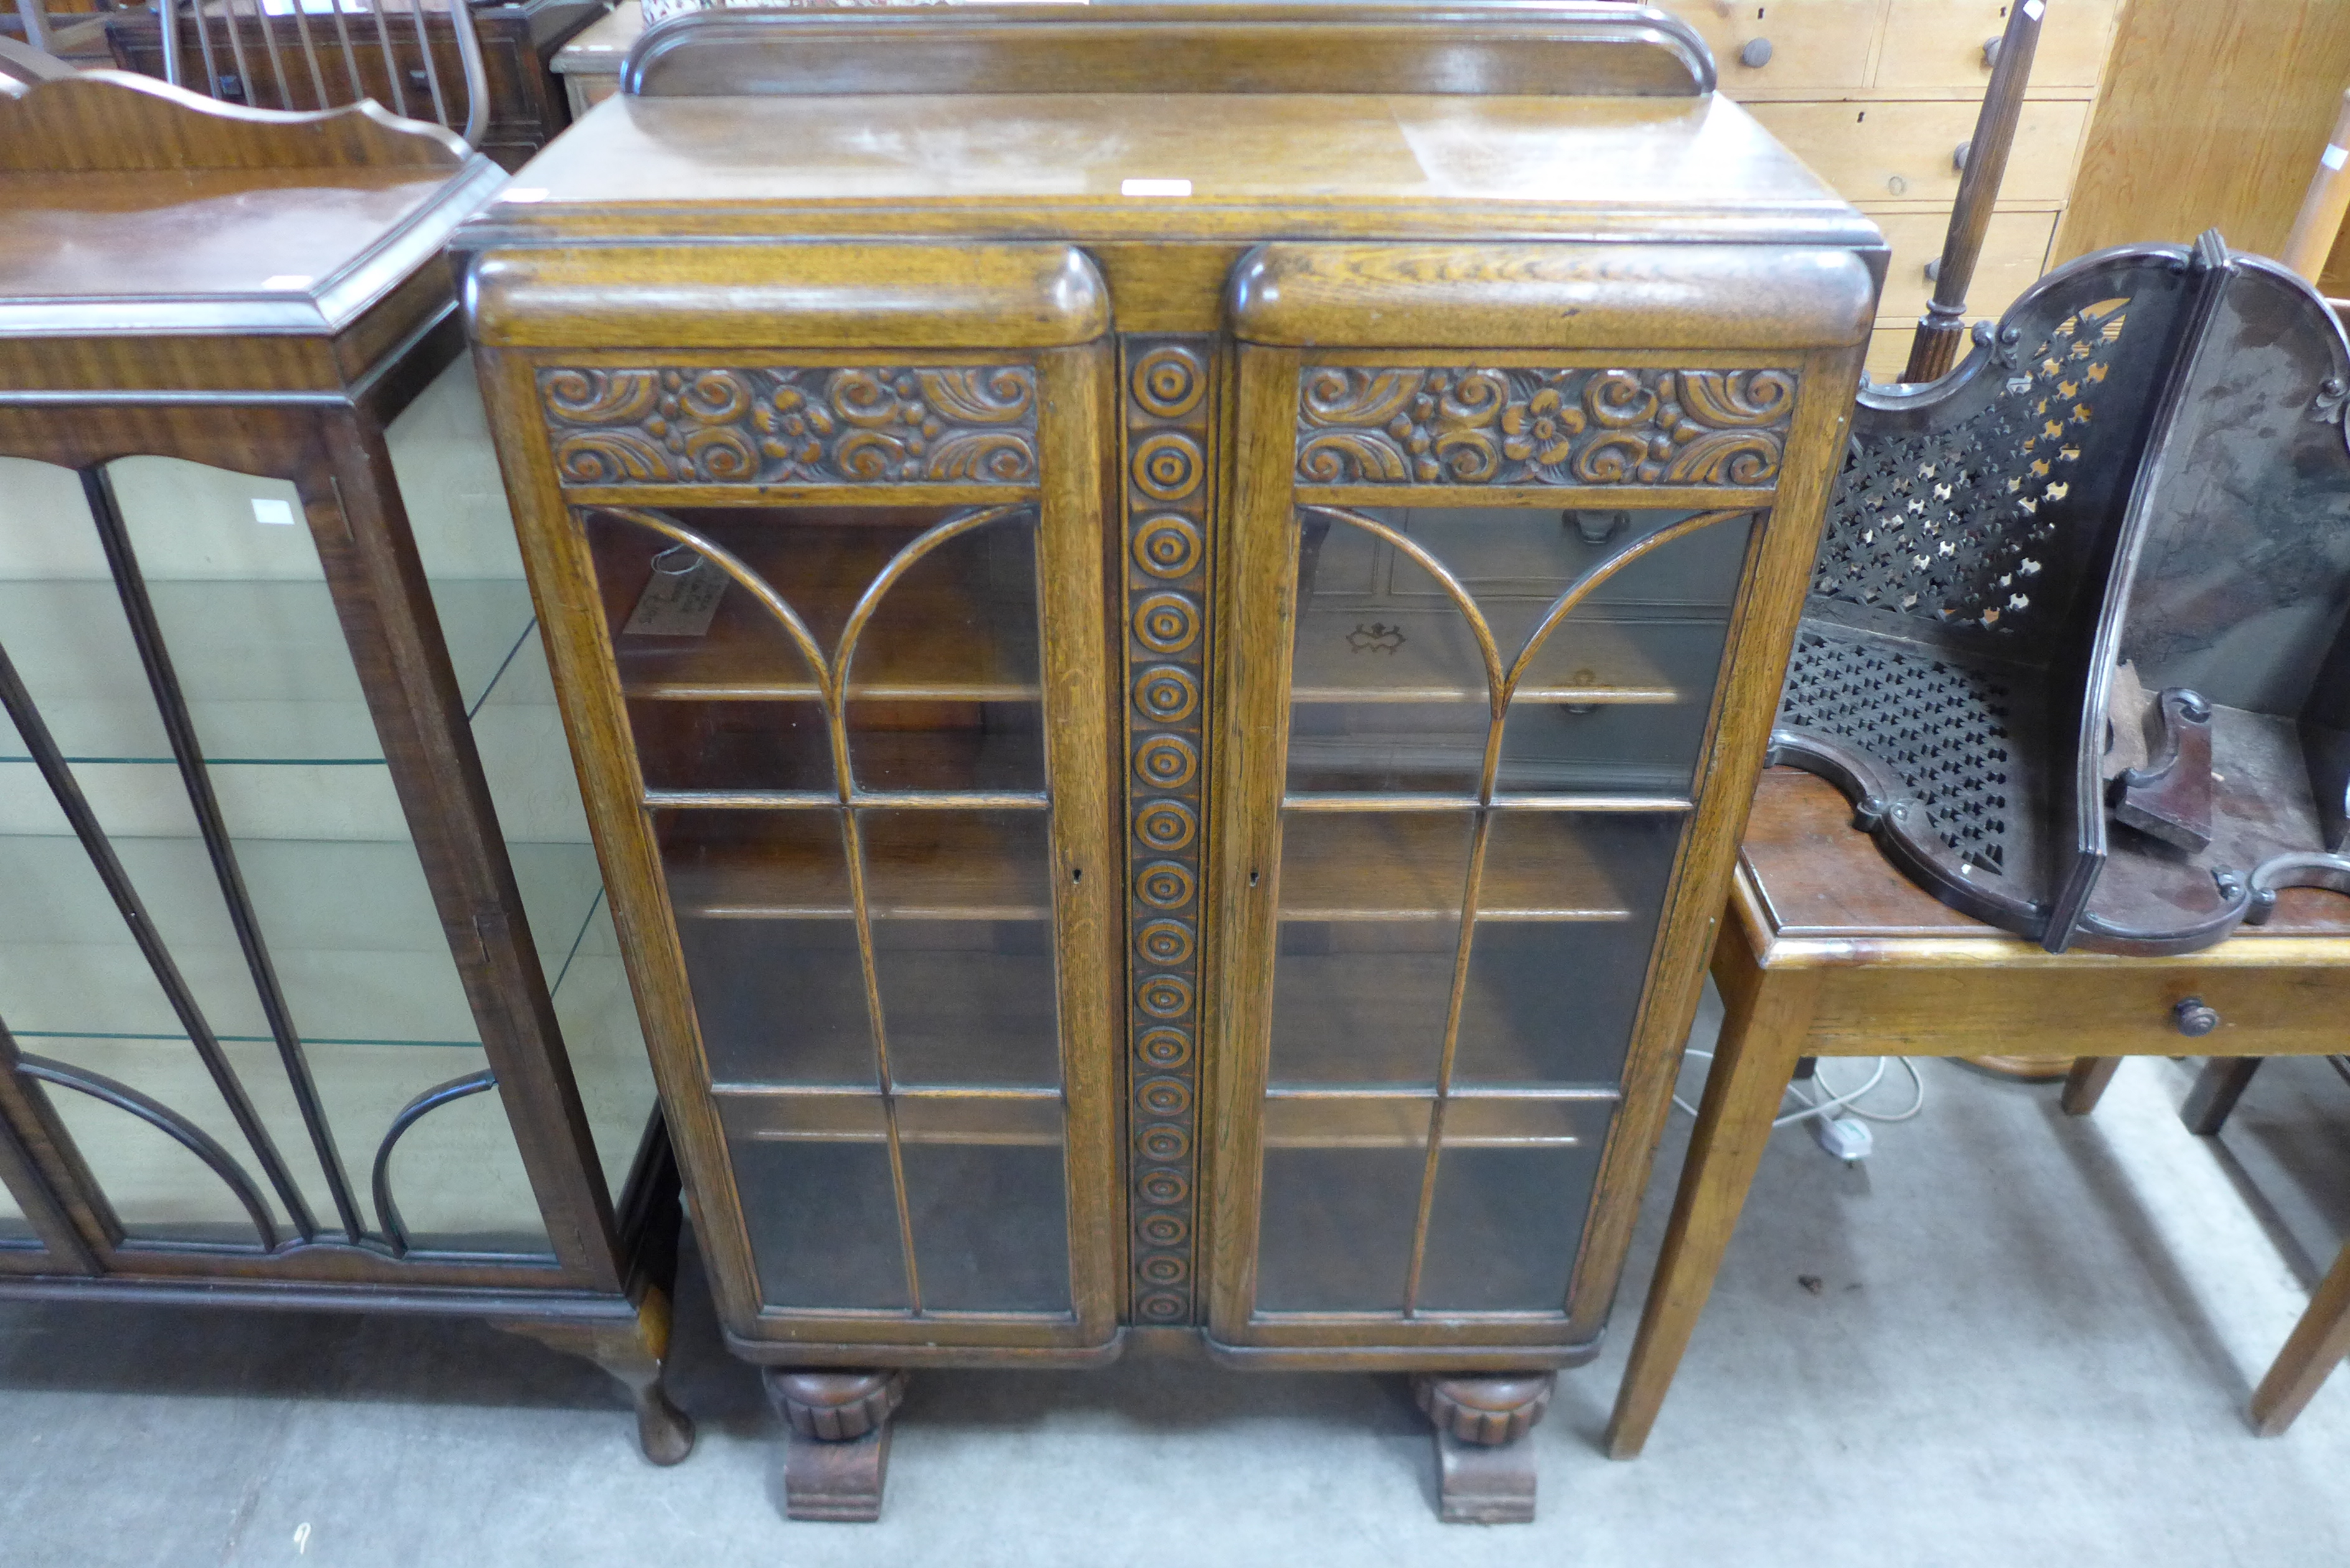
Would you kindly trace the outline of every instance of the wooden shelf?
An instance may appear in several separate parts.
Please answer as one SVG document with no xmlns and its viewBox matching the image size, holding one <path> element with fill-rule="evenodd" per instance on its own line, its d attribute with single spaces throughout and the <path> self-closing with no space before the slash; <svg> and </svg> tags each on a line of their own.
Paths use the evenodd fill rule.
<svg viewBox="0 0 2350 1568">
<path fill-rule="evenodd" d="M 1049 919 L 1049 818 L 1044 811 L 868 810 L 861 811 L 868 913 L 874 919 L 1039 920 Z M 672 903 L 681 918 L 704 919 L 849 919 L 853 914 L 838 808 L 675 814 L 663 834 L 663 856 Z"/>
<path fill-rule="evenodd" d="M 1284 815 L 1279 916 L 1284 921 L 1458 920 L 1461 912 L 1471 844 L 1470 813 L 1290 813 Z M 1599 820 L 1562 813 L 1503 813 L 1491 829 L 1477 911 L 1481 921 L 1625 920 L 1634 913 L 1629 888 L 1654 886 L 1653 867 L 1627 865 L 1638 855 L 1644 829 L 1624 827 L 1625 818 Z"/>
</svg>

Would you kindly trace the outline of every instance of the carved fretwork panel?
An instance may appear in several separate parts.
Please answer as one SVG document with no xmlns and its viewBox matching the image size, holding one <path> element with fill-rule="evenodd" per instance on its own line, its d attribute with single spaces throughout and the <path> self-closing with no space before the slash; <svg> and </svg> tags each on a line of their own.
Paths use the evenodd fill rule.
<svg viewBox="0 0 2350 1568">
<path fill-rule="evenodd" d="M 1795 398 L 1796 376 L 1783 370 L 1555 369 L 1321 366 L 1305 372 L 1299 414 L 1297 476 L 1308 484 L 1767 485 L 1776 478 Z"/>
<path fill-rule="evenodd" d="M 1196 1127 L 1203 781 L 1209 770 L 1201 701 L 1207 670 L 1212 337 L 1126 337 L 1122 353 L 1126 548 L 1123 553 L 1129 886 L 1129 1109 L 1134 1321 L 1149 1326 L 1194 1321 Z"/>
<path fill-rule="evenodd" d="M 1030 484 L 1038 478 L 1036 375 L 1028 365 L 931 368 L 544 369 L 537 373 L 538 393 L 561 480 L 567 485 L 928 483 Z"/>
<path fill-rule="evenodd" d="M 2011 838 L 2026 806 L 2023 778 L 2011 774 L 2011 738 L 2020 705 L 2016 691 L 2001 676 L 1955 659 L 1936 659 L 1921 649 L 1805 627 L 1796 639 L 1780 722 L 1844 741 L 1894 768 L 1925 817 L 1925 828 L 1966 862 L 1997 873 L 2008 870 Z"/>
<path fill-rule="evenodd" d="M 2074 496 L 2085 472 L 2115 464 L 2135 432 L 2136 410 L 2109 403 L 2107 382 L 2128 327 L 2130 300 L 2117 296 L 2095 303 L 2028 335 L 2019 329 L 1998 348 L 1994 395 L 1969 419 L 1920 430 L 1863 426 L 1851 446 L 1815 566 L 1812 592 L 1824 597 L 2009 636 L 2070 603 L 2085 542 L 2074 536 L 2098 521 L 2088 496 Z M 2135 403 L 2143 393 L 2114 388 L 2115 402 Z"/>
</svg>

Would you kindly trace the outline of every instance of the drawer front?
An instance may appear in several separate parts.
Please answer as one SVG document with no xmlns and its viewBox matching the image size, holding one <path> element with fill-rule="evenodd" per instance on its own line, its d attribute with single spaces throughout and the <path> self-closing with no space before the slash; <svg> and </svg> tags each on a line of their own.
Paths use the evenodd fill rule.
<svg viewBox="0 0 2350 1568">
<path fill-rule="evenodd" d="M 1952 202 L 1961 176 L 1954 152 L 1973 136 L 1979 106 L 1961 100 L 1761 103 L 1752 109 L 1755 118 L 1846 199 L 1861 203 L 1903 201 Z M 1999 196 L 2005 202 L 2061 202 L 2069 192 L 2077 147 L 2090 104 L 2084 100 L 2031 101 L 2024 109 Z"/>
<path fill-rule="evenodd" d="M 2339 1049 L 2341 1019 L 2350 1011 L 2350 969 L 2231 966 L 2221 968 L 2132 959 L 2093 969 L 2068 965 L 2029 971 L 1977 968 L 1929 971 L 1903 967 L 1839 970 L 1829 976 L 1809 1039 L 1814 1045 L 1922 1054 L 1964 1054 L 2047 1050 L 2081 1054 L 2235 1055 L 2308 1054 Z M 2203 1037 L 2180 1033 L 2174 1010 L 2191 997 L 2217 1012 L 2218 1025 Z"/>
<path fill-rule="evenodd" d="M 1966 302 L 1970 317 L 1996 317 L 2043 272 L 2058 213 L 2048 212 L 2000 212 L 1992 216 Z M 1939 256 L 1949 227 L 1948 213 L 1878 213 L 1876 218 L 1891 248 L 1892 257 L 1878 309 L 1878 321 L 1912 319 L 1923 314 L 1933 288 L 1923 269 Z"/>
<path fill-rule="evenodd" d="M 1675 0 L 1664 7 L 1686 21 L 1703 37 L 1716 57 L 1722 89 L 1734 99 L 1754 91 L 1857 88 L 1866 85 L 1870 49 L 1882 0 L 1756 0 L 1734 5 L 1728 0 Z M 1757 41 L 1769 45 L 1768 60 L 1758 66 L 1745 65 L 1742 53 Z"/>
<path fill-rule="evenodd" d="M 1882 90 L 1913 87 L 1983 88 L 1991 71 L 1984 57 L 1985 42 L 2002 36 L 2008 9 L 2002 0 L 1893 0 L 1886 20 L 1885 43 L 1874 86 Z M 2031 80 L 2034 88 L 2094 87 L 2100 79 L 2117 0 L 2060 0 L 2050 6 L 2035 55 Z"/>
</svg>

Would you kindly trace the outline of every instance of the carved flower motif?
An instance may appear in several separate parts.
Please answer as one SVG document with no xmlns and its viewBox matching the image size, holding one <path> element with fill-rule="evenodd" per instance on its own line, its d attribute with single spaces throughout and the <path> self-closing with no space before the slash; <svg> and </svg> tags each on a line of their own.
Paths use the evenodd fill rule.
<svg viewBox="0 0 2350 1568">
<path fill-rule="evenodd" d="M 1556 388 L 1544 388 L 1526 403 L 1511 405 L 1503 412 L 1503 451 L 1512 461 L 1532 461 L 1543 466 L 1556 466 L 1569 456 L 1571 437 L 1585 429 L 1585 417 L 1579 409 L 1565 404 Z"/>
<path fill-rule="evenodd" d="M 825 441 L 837 429 L 832 415 L 818 402 L 809 400 L 798 389 L 786 386 L 775 389 L 770 405 L 762 403 L 754 410 L 754 423 L 764 438 L 761 444 L 766 455 L 794 464 L 809 467 L 823 458 Z"/>
</svg>

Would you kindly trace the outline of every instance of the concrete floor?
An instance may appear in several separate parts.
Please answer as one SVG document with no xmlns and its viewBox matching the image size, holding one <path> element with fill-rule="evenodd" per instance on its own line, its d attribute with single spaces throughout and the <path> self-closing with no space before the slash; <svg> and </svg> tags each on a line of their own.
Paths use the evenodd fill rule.
<svg viewBox="0 0 2350 1568">
<path fill-rule="evenodd" d="M 2337 1377 L 2283 1440 L 2252 1438 L 2240 1412 L 2350 1219 L 2350 1089 L 2321 1063 L 2272 1063 L 2217 1147 L 2189 1138 L 2175 1119 L 2189 1064 L 2127 1063 L 2094 1121 L 2063 1118 L 2054 1096 L 1927 1063 L 1927 1114 L 1880 1132 L 1867 1164 L 1847 1170 L 1794 1127 L 1777 1134 L 1708 1314 L 1644 1459 L 1611 1464 L 1596 1449 L 1678 1170 L 1689 1119 L 1678 1114 L 1658 1166 L 1609 1354 L 1563 1380 L 1539 1444 L 1544 1517 L 1530 1527 L 1443 1527 L 1433 1521 L 1431 1444 L 1399 1378 L 1243 1375 L 1141 1361 L 1094 1373 L 918 1376 L 898 1429 L 886 1519 L 875 1527 L 784 1522 L 771 1428 L 753 1374 L 724 1357 L 698 1280 L 681 1288 L 675 1393 L 702 1428 L 698 1452 L 671 1471 L 636 1459 L 626 1409 L 598 1372 L 472 1323 L 0 1304 L 0 1561 L 12 1568 L 232 1565 L 836 1564 L 1412 1563 L 1931 1565 L 2027 1563 L 2269 1567 L 2350 1563 L 2350 1376 Z"/>
</svg>

